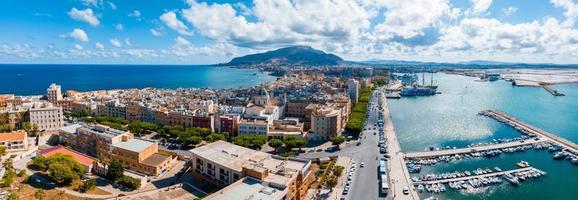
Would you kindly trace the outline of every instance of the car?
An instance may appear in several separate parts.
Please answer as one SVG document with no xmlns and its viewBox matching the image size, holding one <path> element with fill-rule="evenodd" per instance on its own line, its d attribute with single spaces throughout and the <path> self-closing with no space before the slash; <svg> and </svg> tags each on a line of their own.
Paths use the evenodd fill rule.
<svg viewBox="0 0 578 200">
<path fill-rule="evenodd" d="M 402 189 L 403 193 L 403 194 L 408 195 L 409 193 L 409 188 L 407 186 L 403 187 L 403 191 Z"/>
<path fill-rule="evenodd" d="M 360 165 L 360 167 L 362 167 L 363 168 L 365 164 L 364 163 L 363 161 Z"/>
<path fill-rule="evenodd" d="M 359 142 L 355 145 L 358 146 L 362 145 L 361 144 L 361 142 Z"/>
</svg>

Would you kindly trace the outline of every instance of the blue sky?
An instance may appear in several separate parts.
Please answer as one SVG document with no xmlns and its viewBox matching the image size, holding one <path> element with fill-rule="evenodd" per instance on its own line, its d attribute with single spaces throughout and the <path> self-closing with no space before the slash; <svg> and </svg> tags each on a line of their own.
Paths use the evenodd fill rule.
<svg viewBox="0 0 578 200">
<path fill-rule="evenodd" d="M 58 1 L 36 0 L 5 0 L 0 7 L 0 63 L 87 63 L 104 64 L 111 63 L 144 64 L 204 64 L 225 62 L 236 56 L 292 45 L 307 45 L 336 54 L 350 60 L 387 59 L 455 62 L 471 60 L 488 60 L 537 63 L 578 63 L 578 30 L 575 22 L 578 17 L 578 4 L 572 0 L 307 0 L 251 0 L 237 1 L 167 0 L 125 1 L 103 0 L 62 0 Z"/>
</svg>

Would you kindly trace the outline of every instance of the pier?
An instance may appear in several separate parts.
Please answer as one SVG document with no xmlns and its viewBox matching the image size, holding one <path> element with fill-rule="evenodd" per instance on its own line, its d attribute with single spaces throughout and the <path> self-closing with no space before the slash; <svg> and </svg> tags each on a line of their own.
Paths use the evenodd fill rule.
<svg viewBox="0 0 578 200">
<path fill-rule="evenodd" d="M 548 92 L 554 96 L 565 96 L 565 94 L 561 93 L 558 91 L 550 87 L 549 85 L 545 84 L 541 84 L 541 87 L 545 89 Z"/>
<path fill-rule="evenodd" d="M 481 114 L 490 117 L 507 124 L 515 128 L 528 133 L 534 134 L 542 138 L 547 138 L 551 141 L 558 145 L 563 147 L 569 151 L 575 153 L 573 154 L 578 154 L 578 145 L 574 143 L 559 136 L 525 123 L 503 112 L 495 110 L 487 110 L 479 113 Z"/>
<path fill-rule="evenodd" d="M 531 138 L 529 139 L 523 140 L 504 143 L 499 143 L 487 145 L 471 147 L 463 148 L 451 149 L 435 151 L 415 152 L 409 152 L 405 153 L 405 158 L 415 158 L 434 157 L 461 154 L 479 152 L 484 151 L 501 149 L 533 144 L 548 141 L 548 139 L 544 138 L 539 138 L 537 139 Z"/>
<path fill-rule="evenodd" d="M 525 167 L 527 168 L 523 168 L 517 169 L 504 171 L 500 172 L 496 172 L 478 175 L 467 176 L 463 177 L 453 178 L 440 180 L 426 181 L 415 182 L 414 185 L 426 184 L 432 184 L 443 183 L 441 184 L 452 182 L 460 181 L 464 181 L 476 178 L 483 178 L 488 177 L 501 176 L 505 174 L 508 174 L 522 172 L 527 171 L 536 170 L 535 168 L 531 167 Z"/>
</svg>

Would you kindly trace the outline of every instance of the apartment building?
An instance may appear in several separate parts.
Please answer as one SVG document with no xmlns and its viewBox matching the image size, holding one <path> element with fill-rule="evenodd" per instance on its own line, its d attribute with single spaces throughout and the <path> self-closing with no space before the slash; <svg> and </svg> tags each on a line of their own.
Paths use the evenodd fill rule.
<svg viewBox="0 0 578 200">
<path fill-rule="evenodd" d="M 107 116 L 121 118 L 126 118 L 126 105 L 122 104 L 117 101 L 113 100 L 106 102 L 103 104 L 98 104 L 97 107 L 97 115 L 102 116 Z"/>
<path fill-rule="evenodd" d="M 34 102 L 28 110 L 27 119 L 29 119 L 30 123 L 37 125 L 39 130 L 43 131 L 48 130 L 57 130 L 64 126 L 64 117 L 62 107 L 53 106 L 53 104 L 45 102 Z"/>
<path fill-rule="evenodd" d="M 345 126 L 342 120 L 343 115 L 342 113 L 342 109 L 339 109 L 332 105 L 327 105 L 323 106 L 318 106 L 316 110 L 312 113 L 311 118 L 311 128 L 308 135 L 308 139 L 317 141 L 322 140 L 328 140 L 334 137 L 340 136 Z"/>
<path fill-rule="evenodd" d="M 234 137 L 238 135 L 238 128 L 240 121 L 240 115 L 236 114 L 232 114 L 228 115 L 222 115 L 218 117 L 217 124 L 217 130 L 219 133 L 228 132 L 230 137 Z"/>
<path fill-rule="evenodd" d="M 52 83 L 47 89 L 47 96 L 48 102 L 52 103 L 54 105 L 58 105 L 58 101 L 62 100 L 63 98 L 62 92 L 61 90 L 61 86 L 54 83 Z"/>
<path fill-rule="evenodd" d="M 113 150 L 114 160 L 120 160 L 125 168 L 152 176 L 157 176 L 163 173 L 169 169 L 176 158 L 166 155 L 160 154 L 158 151 L 158 144 L 153 142 L 137 139 L 132 139 L 119 142 L 112 144 Z"/>
<path fill-rule="evenodd" d="M 348 94 L 352 102 L 357 103 L 359 98 L 360 92 L 360 86 L 359 81 L 358 81 L 354 79 L 350 79 L 348 82 Z"/>
<path fill-rule="evenodd" d="M 73 147 L 73 149 L 98 158 L 101 159 L 106 159 L 110 160 L 113 152 L 112 144 L 114 144 L 123 141 L 127 141 L 134 138 L 132 133 L 115 129 L 102 125 L 90 125 L 78 124 L 60 128 L 59 133 L 60 141 L 65 145 Z"/>
<path fill-rule="evenodd" d="M 252 134 L 259 135 L 268 136 L 269 132 L 269 124 L 267 121 L 254 119 L 250 119 L 246 120 L 244 119 L 239 122 L 238 134 L 240 135 L 247 134 Z"/>
<path fill-rule="evenodd" d="M 310 184 L 314 181 L 314 176 L 310 170 L 311 161 L 295 158 L 285 158 L 254 150 L 239 146 L 223 141 L 218 141 L 190 150 L 192 154 L 193 177 L 198 180 L 207 182 L 220 187 L 230 186 L 208 197 L 208 199 L 224 199 L 220 197 L 234 197 L 231 199 L 244 199 L 240 196 L 250 196 L 250 194 L 261 194 L 257 191 L 262 188 L 269 189 L 275 189 L 275 195 L 271 196 L 267 195 L 265 199 L 294 199 L 299 200 L 304 199 Z M 237 196 L 231 196 L 236 191 L 244 191 L 244 189 L 248 189 Z M 257 186 L 251 183 L 259 183 Z"/>
<path fill-rule="evenodd" d="M 27 133 L 22 130 L 18 130 L 20 131 L 15 131 L 7 133 L 0 133 L 0 146 L 2 146 L 6 147 L 6 151 L 8 152 L 21 151 L 26 151 L 28 147 L 28 140 Z"/>
</svg>

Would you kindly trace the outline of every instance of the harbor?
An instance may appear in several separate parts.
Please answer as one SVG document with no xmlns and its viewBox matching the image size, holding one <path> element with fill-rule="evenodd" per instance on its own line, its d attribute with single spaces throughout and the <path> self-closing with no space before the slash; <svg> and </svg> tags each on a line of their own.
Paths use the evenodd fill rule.
<svg viewBox="0 0 578 200">
<path fill-rule="evenodd" d="M 460 189 L 452 189 L 459 183 L 445 183 L 446 192 L 418 192 L 421 199 L 433 198 L 462 200 L 467 199 L 526 199 L 535 200 L 548 198 L 548 194 L 555 193 L 562 199 L 571 199 L 577 194 L 571 190 L 578 182 L 577 180 L 565 178 L 578 176 L 578 171 L 575 165 L 569 164 L 571 161 L 567 151 L 562 152 L 554 159 L 554 155 L 565 148 L 545 137 L 534 133 L 536 137 L 545 142 L 532 143 L 532 139 L 527 138 L 523 140 L 533 144 L 519 145 L 510 149 L 497 149 L 503 153 L 487 152 L 466 152 L 458 157 L 450 155 L 410 158 L 415 153 L 446 151 L 473 147 L 520 142 L 517 140 L 496 142 L 496 140 L 515 138 L 525 136 L 531 137 L 533 133 L 528 134 L 491 118 L 479 115 L 479 111 L 490 109 L 503 110 L 527 123 L 555 134 L 570 141 L 576 142 L 578 138 L 574 133 L 578 126 L 572 122 L 576 120 L 577 112 L 570 108 L 576 106 L 578 86 L 572 85 L 558 85 L 551 87 L 565 92 L 565 98 L 552 98 L 551 94 L 531 87 L 512 87 L 511 83 L 502 80 L 482 82 L 477 82 L 475 78 L 437 73 L 435 77 L 439 84 L 439 90 L 443 90 L 444 94 L 423 98 L 403 98 L 389 101 L 389 106 L 395 125 L 397 137 L 408 160 L 421 160 L 422 170 L 418 173 L 411 173 L 412 176 L 419 177 L 430 174 L 438 175 L 450 172 L 462 172 L 473 169 L 490 167 L 495 172 L 494 166 L 506 170 L 512 169 L 512 162 L 527 161 L 535 168 L 547 172 L 547 176 L 535 180 L 522 182 L 517 187 L 510 183 L 503 176 L 498 177 L 504 182 L 487 187 Z M 431 160 L 435 160 L 435 164 L 427 165 Z M 550 147 L 558 150 L 551 153 Z M 419 191 L 419 185 L 415 185 L 415 189 Z M 487 98 L 490 93 L 493 98 Z M 469 181 L 464 182 L 470 186 Z"/>
<path fill-rule="evenodd" d="M 490 173 L 479 174 L 475 174 L 468 176 L 459 177 L 451 178 L 436 180 L 424 181 L 420 181 L 414 182 L 414 185 L 418 185 L 437 184 L 439 183 L 444 184 L 454 182 L 465 181 L 475 179 L 480 179 L 484 178 L 493 177 L 503 176 L 507 174 L 514 174 L 522 172 L 533 171 L 537 171 L 539 170 L 533 167 L 525 167 L 527 168 L 522 168 L 510 170 L 502 171 L 498 171 Z M 541 169 L 540 172 L 542 172 Z"/>
<path fill-rule="evenodd" d="M 463 148 L 452 149 L 435 151 L 415 152 L 409 152 L 404 155 L 406 159 L 438 157 L 443 156 L 465 154 L 481 154 L 488 151 L 499 150 L 522 146 L 530 145 L 543 142 L 548 141 L 548 139 L 542 138 L 530 138 L 524 140 L 504 143 L 500 143 L 488 145 L 479 146 Z"/>
</svg>

